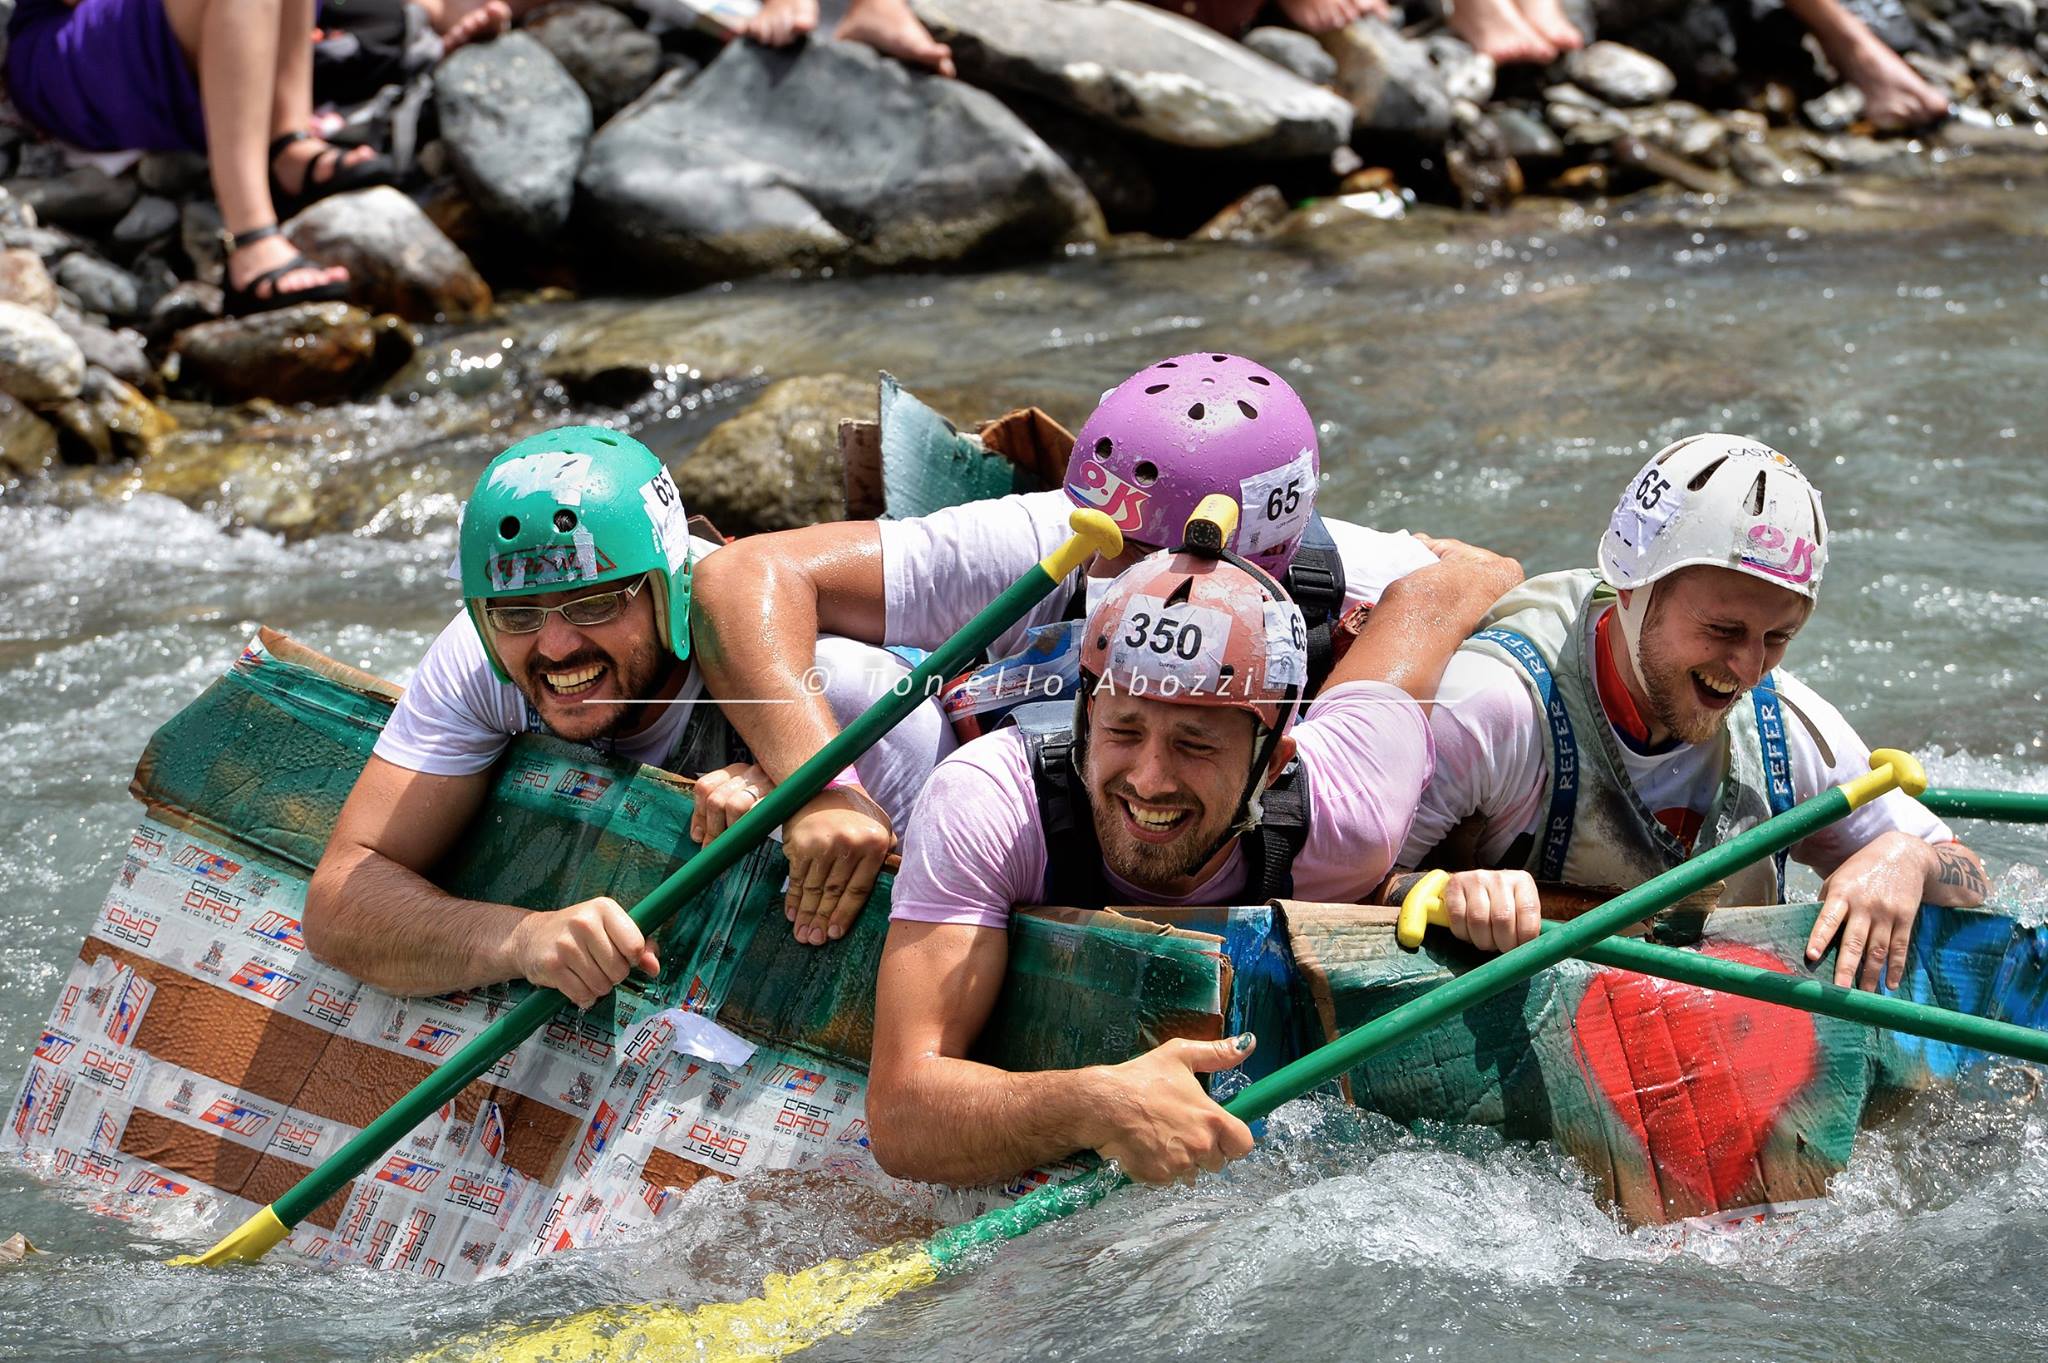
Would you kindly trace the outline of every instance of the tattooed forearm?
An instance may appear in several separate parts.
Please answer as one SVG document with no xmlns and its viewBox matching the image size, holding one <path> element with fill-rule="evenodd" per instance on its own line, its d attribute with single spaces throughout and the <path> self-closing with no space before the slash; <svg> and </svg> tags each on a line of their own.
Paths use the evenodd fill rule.
<svg viewBox="0 0 2048 1363">
<path fill-rule="evenodd" d="M 1386 905 L 1400 905 L 1414 886 L 1420 882 L 1426 872 L 1403 872 L 1397 871 L 1384 882 L 1377 898 L 1379 903 Z"/>
<path fill-rule="evenodd" d="M 1988 894 L 1988 882 L 1974 854 L 1956 844 L 1935 849 L 1937 884 L 1960 892 L 1968 903 L 1981 903 Z"/>
</svg>

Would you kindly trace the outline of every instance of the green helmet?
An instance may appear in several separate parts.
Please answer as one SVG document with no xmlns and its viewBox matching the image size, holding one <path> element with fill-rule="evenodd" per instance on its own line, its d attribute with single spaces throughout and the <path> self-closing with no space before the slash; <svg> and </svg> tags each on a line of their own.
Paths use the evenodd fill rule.
<svg viewBox="0 0 2048 1363">
<path fill-rule="evenodd" d="M 631 436 L 595 426 L 566 426 L 535 434 L 506 449 L 485 469 L 460 519 L 459 556 L 463 596 L 498 679 L 511 681 L 499 658 L 482 608 L 488 600 L 551 592 L 648 575 L 657 626 L 677 659 L 688 658 L 689 538 L 679 490 L 658 457 Z"/>
</svg>

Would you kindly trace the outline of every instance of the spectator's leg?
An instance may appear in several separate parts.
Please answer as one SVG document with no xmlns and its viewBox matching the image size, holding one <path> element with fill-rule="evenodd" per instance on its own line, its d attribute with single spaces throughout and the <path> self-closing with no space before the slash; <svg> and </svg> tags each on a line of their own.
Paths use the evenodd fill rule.
<svg viewBox="0 0 2048 1363">
<path fill-rule="evenodd" d="M 817 0 L 765 0 L 759 11 L 742 29 L 741 35 L 766 46 L 777 47 L 785 46 L 815 29 L 819 16 Z"/>
<path fill-rule="evenodd" d="M 273 140 L 287 133 L 308 131 L 312 123 L 312 46 L 303 36 L 311 31 L 315 8 L 313 0 L 279 0 L 279 47 L 268 139 Z M 331 145 L 317 138 L 303 138 L 288 145 L 270 164 L 280 184 L 291 194 L 300 193 L 310 172 L 324 182 L 343 164 L 359 164 L 377 155 L 373 147 L 353 146 L 339 156 L 329 154 Z M 324 156 L 328 162 L 315 170 L 314 163 Z"/>
<path fill-rule="evenodd" d="M 410 0 L 426 13 L 430 24 L 443 41 L 444 53 L 452 51 L 467 43 L 500 35 L 511 27 L 516 13 L 508 0 Z"/>
<path fill-rule="evenodd" d="M 834 39 L 861 43 L 906 63 L 927 68 L 948 77 L 957 75 L 950 48 L 935 39 L 911 10 L 907 0 L 851 0 L 848 10 L 833 33 Z"/>
<path fill-rule="evenodd" d="M 1546 65 L 1558 56 L 1557 47 L 1542 36 L 1524 17 L 1514 0 L 1446 0 L 1445 9 L 1448 26 L 1476 50 L 1490 57 L 1499 65 L 1526 63 Z"/>
<path fill-rule="evenodd" d="M 1391 10 L 1388 0 L 1278 0 L 1279 7 L 1293 25 L 1309 33 L 1332 32 L 1345 27 L 1363 17 L 1390 18 Z"/>
<path fill-rule="evenodd" d="M 1882 130 L 1899 130 L 1921 127 L 1940 120 L 1947 114 L 1949 99 L 1924 79 L 1868 27 L 1835 0 L 1786 0 L 1786 9 L 1814 35 L 1829 63 L 1864 95 L 1866 116 Z"/>
<path fill-rule="evenodd" d="M 283 10 L 296 15 L 296 46 L 305 49 L 300 69 L 306 86 L 296 106 L 310 113 L 310 2 L 303 0 L 163 0 L 173 29 L 197 75 L 208 147 L 209 169 L 225 228 L 231 233 L 246 233 L 277 220 L 269 189 L 266 155 L 277 106 Z M 282 237 L 271 237 L 234 250 L 226 263 L 230 283 L 240 289 L 260 274 L 288 263 L 298 252 Z M 345 269 L 309 267 L 289 272 L 274 283 L 276 291 L 287 294 L 347 279 Z"/>
<path fill-rule="evenodd" d="M 1519 0 L 1519 7 L 1523 17 L 1534 30 L 1560 53 L 1579 50 L 1585 45 L 1585 37 L 1568 18 L 1558 0 Z"/>
</svg>

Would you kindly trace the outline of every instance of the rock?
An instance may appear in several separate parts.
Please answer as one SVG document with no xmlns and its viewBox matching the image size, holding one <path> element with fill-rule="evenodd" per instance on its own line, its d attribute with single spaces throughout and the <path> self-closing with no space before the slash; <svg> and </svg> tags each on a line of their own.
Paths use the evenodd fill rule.
<svg viewBox="0 0 2048 1363">
<path fill-rule="evenodd" d="M 135 317 L 143 312 L 139 280 L 125 270 L 84 252 L 75 252 L 60 261 L 55 275 L 57 283 L 72 293 L 88 311 L 101 313 L 117 319 Z"/>
<path fill-rule="evenodd" d="M 40 222 L 84 229 L 102 228 L 117 222 L 133 204 L 141 191 L 133 179 L 111 177 L 95 166 L 82 166 L 52 177 L 15 178 L 8 185 L 10 193 L 34 209 Z"/>
<path fill-rule="evenodd" d="M 434 71 L 434 90 L 443 136 L 458 176 L 487 216 L 537 242 L 550 238 L 566 225 L 575 191 L 577 171 L 593 129 L 591 104 L 581 88 L 543 44 L 521 31 L 491 41 L 468 44 L 446 58 Z"/>
<path fill-rule="evenodd" d="M 198 280 L 217 285 L 222 279 L 226 251 L 221 239 L 222 223 L 217 207 L 210 201 L 193 201 L 185 204 L 181 212 L 181 244 Z"/>
<path fill-rule="evenodd" d="M 55 429 L 9 395 L 0 394 L 0 485 L 24 477 L 34 476 L 47 470 L 57 462 L 58 440 Z"/>
<path fill-rule="evenodd" d="M 216 285 L 195 281 L 186 281 L 171 289 L 153 306 L 149 320 L 148 333 L 152 341 L 161 343 L 187 328 L 222 317 L 224 302 L 222 290 Z"/>
<path fill-rule="evenodd" d="M 16 303 L 0 303 L 0 390 L 30 403 L 61 401 L 77 396 L 84 380 L 85 362 L 78 345 L 44 314 Z"/>
<path fill-rule="evenodd" d="M 142 195 L 113 228 L 112 241 L 130 248 L 138 248 L 170 235 L 178 229 L 180 222 L 179 206 L 170 199 L 151 194 Z"/>
<path fill-rule="evenodd" d="M 1466 208 L 1498 212 L 1524 191 L 1524 177 L 1516 160 L 1506 153 L 1504 136 L 1494 122 L 1473 110 L 1469 121 L 1461 121 L 1459 131 L 1445 147 L 1445 167 Z"/>
<path fill-rule="evenodd" d="M 1212 241 L 1259 239 L 1269 235 L 1286 220 L 1290 207 L 1285 197 L 1276 186 L 1262 185 L 1226 207 L 1194 234 L 1197 238 Z"/>
<path fill-rule="evenodd" d="M 1506 154 L 1520 160 L 1554 159 L 1563 156 L 1563 144 L 1545 123 L 1524 111 L 1513 107 L 1501 107 L 1491 111 L 1491 116 L 1500 133 Z"/>
<path fill-rule="evenodd" d="M 573 0 L 569 3 L 550 6 L 528 20 L 523 29 L 545 46 L 584 92 L 590 103 L 594 122 L 599 126 L 646 91 L 661 73 L 662 52 L 659 40 L 637 26 L 621 11 L 589 0 Z"/>
<path fill-rule="evenodd" d="M 1343 195 L 1367 194 L 1382 191 L 1399 191 L 1398 179 L 1391 169 L 1383 166 L 1362 168 L 1343 177 L 1339 184 L 1339 193 Z"/>
<path fill-rule="evenodd" d="M 848 260 L 870 265 L 944 264 L 1047 251 L 1065 242 L 1101 235 L 1100 213 L 1074 173 L 993 96 L 957 81 L 919 74 L 857 43 L 809 43 L 792 52 L 734 43 L 687 85 L 664 80 L 593 138 L 580 179 L 597 235 L 622 268 L 636 268 L 670 281 L 697 281 Z"/>
<path fill-rule="evenodd" d="M 15 303 L 46 315 L 51 314 L 59 303 L 56 286 L 39 255 L 28 249 L 10 247 L 0 251 L 0 301 Z"/>
<path fill-rule="evenodd" d="M 1477 51 L 1462 39 L 1446 32 L 1429 35 L 1423 42 L 1439 72 L 1446 92 L 1453 101 L 1463 100 L 1483 105 L 1493 98 L 1498 70 L 1493 59 Z"/>
<path fill-rule="evenodd" d="M 156 194 L 175 199 L 212 194 L 207 157 L 202 153 L 153 151 L 145 154 L 136 165 L 136 177 L 142 188 Z"/>
<path fill-rule="evenodd" d="M 1451 99 L 1425 45 L 1410 39 L 1384 20 L 1366 17 L 1339 31 L 1322 35 L 1321 41 L 1338 63 L 1337 89 L 1356 110 L 1354 138 L 1370 131 L 1402 134 L 1425 141 L 1446 140 L 1452 128 Z"/>
<path fill-rule="evenodd" d="M 1707 169 L 1663 147 L 1631 134 L 1616 139 L 1611 156 L 1616 164 L 1632 166 L 1676 184 L 1691 192 L 1710 195 L 1724 195 L 1733 191 L 1735 184 L 1733 177 Z"/>
<path fill-rule="evenodd" d="M 787 378 L 767 387 L 748 409 L 714 427 L 691 453 L 671 469 L 685 506 L 693 513 L 706 515 L 728 535 L 795 528 L 845 517 L 844 472 L 838 449 L 838 425 L 843 418 L 873 414 L 875 383 L 840 374 Z"/>
<path fill-rule="evenodd" d="M 79 239 L 58 228 L 35 226 L 8 226 L 0 229 L 0 242 L 7 247 L 28 250 L 36 254 L 46 267 L 52 267 L 63 258 L 83 245 Z"/>
<path fill-rule="evenodd" d="M 178 334 L 173 347 L 179 388 L 231 402 L 263 397 L 282 402 L 334 403 L 363 392 L 397 371 L 411 355 L 414 344 L 410 330 L 394 318 L 375 319 L 358 308 L 339 302 L 302 304 L 246 318 L 206 322 Z"/>
<path fill-rule="evenodd" d="M 1567 57 L 1565 65 L 1572 82 L 1615 105 L 1632 106 L 1652 104 L 1669 97 L 1676 88 L 1676 77 L 1669 67 L 1648 54 L 1612 41 L 1596 41 Z"/>
<path fill-rule="evenodd" d="M 1240 40 L 1245 47 L 1312 84 L 1327 85 L 1336 79 L 1336 62 L 1312 36 L 1297 30 L 1262 25 L 1251 30 Z"/>
<path fill-rule="evenodd" d="M 156 386 L 155 374 L 147 355 L 143 338 L 131 329 L 113 330 L 91 321 L 67 308 L 57 313 L 53 320 L 79 347 L 88 367 L 97 366 L 138 389 L 150 390 Z"/>
<path fill-rule="evenodd" d="M 44 408 L 44 414 L 56 430 L 60 454 L 68 464 L 100 464 L 151 457 L 165 437 L 178 429 L 175 420 L 147 400 L 139 391 L 102 369 L 89 367 L 79 396 Z"/>
<path fill-rule="evenodd" d="M 1152 142 L 1111 129 L 1063 105 L 1016 91 L 1007 91 L 1002 101 L 1077 175 L 1100 208 L 1110 231 L 1130 230 L 1155 223 L 1161 197 L 1157 174 L 1160 149 Z"/>
<path fill-rule="evenodd" d="M 449 240 L 411 199 L 393 187 L 382 186 L 330 197 L 308 207 L 284 226 L 289 239 L 312 259 L 349 269 L 352 299 L 372 311 L 393 313 L 413 321 L 469 321 L 489 313 L 493 294 L 466 255 Z"/>
<path fill-rule="evenodd" d="M 1351 118 L 1341 99 L 1195 22 L 1132 0 L 1104 0 L 1079 5 L 1070 0 L 916 0 L 914 9 L 936 37 L 950 45 L 962 77 L 977 84 L 1028 91 L 1157 142 L 1254 158 L 1323 157 L 1351 136 Z"/>
<path fill-rule="evenodd" d="M 1669 6 L 1663 15 L 1639 26 L 1601 25 L 1601 31 L 1626 35 L 1630 47 L 1661 62 L 1669 71 L 1684 74 L 1689 89 L 1717 90 L 1736 82 L 1741 73 L 1737 60 L 1737 41 L 1727 8 L 1696 3 Z"/>
<path fill-rule="evenodd" d="M 1741 138 L 1733 142 L 1729 148 L 1731 169 L 1745 182 L 1760 187 L 1798 184 L 1823 172 L 1825 168 L 1818 159 L 1802 151 L 1781 148 L 1766 139 Z"/>
<path fill-rule="evenodd" d="M 1863 115 L 1865 104 L 1864 95 L 1855 85 L 1845 83 L 1813 99 L 1804 102 L 1801 108 L 1808 122 L 1821 132 L 1834 132 L 1843 130 Z"/>
</svg>

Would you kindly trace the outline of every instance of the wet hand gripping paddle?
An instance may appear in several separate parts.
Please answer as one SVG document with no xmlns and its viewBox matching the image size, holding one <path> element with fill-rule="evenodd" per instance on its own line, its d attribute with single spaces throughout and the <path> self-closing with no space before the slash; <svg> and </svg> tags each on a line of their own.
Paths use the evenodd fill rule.
<svg viewBox="0 0 2048 1363">
<path fill-rule="evenodd" d="M 1616 937 L 1581 948 L 1574 954 L 1591 963 L 1900 1032 L 1981 1051 L 2048 1064 L 2048 1031 L 1835 984 L 1829 981 L 1631 938 Z M 1948 815 L 2035 823 L 2048 822 L 2048 795 L 1968 790 L 1925 790 L 1916 762 L 1900 787 Z M 1404 897 L 1396 937 L 1410 951 L 1419 947 L 1425 927 L 1449 928 L 1441 892 L 1450 879 L 1448 872 L 1431 870 Z M 1880 750 L 1872 755 L 1872 765 L 1914 761 L 1896 750 Z M 1541 926 L 1544 938 L 1567 930 L 1568 924 L 1546 922 Z"/>
<path fill-rule="evenodd" d="M 1122 552 L 1121 532 L 1103 512 L 1083 508 L 1070 515 L 1071 538 L 1013 584 L 876 703 L 634 907 L 629 916 L 650 938 L 686 903 L 738 861 L 926 699 L 927 690 L 960 671 L 1058 585 L 1097 555 L 1113 558 Z M 554 989 L 537 989 L 482 1032 L 312 1172 L 202 1255 L 176 1257 L 171 1264 L 212 1266 L 260 1257 L 288 1235 L 292 1228 L 545 1023 L 567 1000 Z"/>
<path fill-rule="evenodd" d="M 1033 1193 L 918 1244 L 887 1248 L 850 1261 L 836 1259 L 792 1275 L 768 1275 L 760 1298 L 687 1310 L 667 1306 L 602 1308 L 552 1324 L 512 1328 L 454 1342 L 414 1360 L 419 1363 L 489 1360 L 493 1363 L 567 1363 L 571 1360 L 693 1360 L 698 1363 L 777 1359 L 854 1327 L 865 1311 L 968 1265 L 974 1253 L 1092 1206 L 1128 1180 L 1108 1166 Z M 1223 1107 L 1247 1123 L 1343 1074 L 1377 1052 L 1404 1041 L 1682 900 L 1740 868 L 1800 841 L 1895 787 L 1924 790 L 1924 775 L 1909 754 L 1881 749 L 1870 773 L 1824 792 L 1510 952 L 1497 956 L 1249 1085 Z"/>
</svg>

